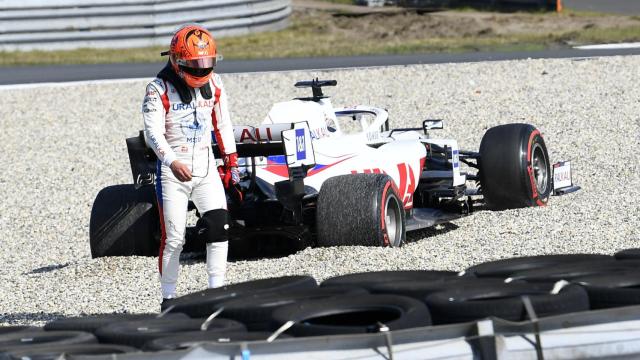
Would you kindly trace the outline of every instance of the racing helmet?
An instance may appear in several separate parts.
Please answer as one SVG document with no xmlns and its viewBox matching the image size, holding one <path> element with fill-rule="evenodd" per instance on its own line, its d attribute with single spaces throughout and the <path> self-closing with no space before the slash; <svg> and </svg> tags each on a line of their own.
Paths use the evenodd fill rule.
<svg viewBox="0 0 640 360">
<path fill-rule="evenodd" d="M 175 73 L 184 80 L 187 85 L 193 88 L 199 88 L 207 84 L 210 79 L 217 60 L 217 54 L 215 41 L 210 32 L 203 27 L 197 24 L 187 24 L 180 27 L 175 33 L 172 39 L 169 51 L 170 62 Z"/>
</svg>

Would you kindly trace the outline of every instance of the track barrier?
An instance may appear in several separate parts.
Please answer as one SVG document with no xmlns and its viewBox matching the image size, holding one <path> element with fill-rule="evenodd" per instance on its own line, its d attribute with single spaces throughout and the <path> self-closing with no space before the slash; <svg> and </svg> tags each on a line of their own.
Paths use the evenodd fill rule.
<svg viewBox="0 0 640 360">
<path fill-rule="evenodd" d="M 0 50 L 8 51 L 19 50 L 64 50 L 82 48 L 126 48 L 148 46 L 160 46 L 168 44 L 173 33 L 180 24 L 191 22 L 201 23 L 217 37 L 240 35 L 257 32 L 278 30 L 287 26 L 288 17 L 291 13 L 291 0 L 107 0 L 21 0 L 0 0 Z"/>
</svg>

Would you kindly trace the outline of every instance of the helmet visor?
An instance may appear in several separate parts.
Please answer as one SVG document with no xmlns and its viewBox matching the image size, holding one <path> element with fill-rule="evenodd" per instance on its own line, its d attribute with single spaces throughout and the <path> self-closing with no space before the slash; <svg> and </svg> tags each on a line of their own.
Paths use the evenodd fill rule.
<svg viewBox="0 0 640 360">
<path fill-rule="evenodd" d="M 208 75 L 213 71 L 213 67 L 205 68 L 196 68 L 179 65 L 180 70 L 190 75 L 197 77 L 203 77 Z"/>
<path fill-rule="evenodd" d="M 188 60 L 179 59 L 176 61 L 179 66 L 184 67 L 196 69 L 206 69 L 208 68 L 213 69 L 216 65 L 216 57 L 208 57 L 204 58 Z"/>
</svg>

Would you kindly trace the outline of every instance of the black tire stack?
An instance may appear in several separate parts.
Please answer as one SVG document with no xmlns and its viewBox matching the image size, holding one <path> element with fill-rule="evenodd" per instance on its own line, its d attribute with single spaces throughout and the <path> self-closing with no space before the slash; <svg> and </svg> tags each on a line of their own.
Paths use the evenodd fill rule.
<svg viewBox="0 0 640 360">
<path fill-rule="evenodd" d="M 488 317 L 495 317 L 511 321 L 527 321 L 533 315 L 540 318 L 569 313 L 623 306 L 640 305 L 640 276 L 636 270 L 639 264 L 637 249 L 628 249 L 611 256 L 587 254 L 547 255 L 498 260 L 475 265 L 461 272 L 418 270 L 383 271 L 342 275 L 324 280 L 320 285 L 311 276 L 290 276 L 250 281 L 186 295 L 164 303 L 164 314 L 111 314 L 62 319 L 50 322 L 42 328 L 19 326 L 0 327 L 0 359 L 22 358 L 55 359 L 61 354 L 74 355 L 117 354 L 132 352 L 185 349 L 203 343 L 213 346 L 232 342 L 265 340 L 277 330 L 283 331 L 277 338 L 373 333 L 386 330 L 396 330 L 476 321 Z M 532 304 L 534 315 L 526 310 L 525 298 Z M 208 318 L 214 312 L 217 316 Z"/>
<path fill-rule="evenodd" d="M 505 281 L 513 285 L 533 287 L 546 286 L 553 286 L 561 289 L 559 294 L 571 288 L 573 300 L 565 300 L 582 306 L 581 301 L 575 296 L 577 287 L 581 288 L 588 300 L 588 309 L 599 309 L 623 306 L 640 305 L 640 277 L 637 270 L 640 266 L 640 251 L 636 249 L 627 249 L 617 253 L 613 256 L 590 254 L 547 255 L 505 259 L 475 265 L 465 270 L 465 275 L 486 279 L 495 279 Z M 562 289 L 563 283 L 569 284 Z"/>
</svg>

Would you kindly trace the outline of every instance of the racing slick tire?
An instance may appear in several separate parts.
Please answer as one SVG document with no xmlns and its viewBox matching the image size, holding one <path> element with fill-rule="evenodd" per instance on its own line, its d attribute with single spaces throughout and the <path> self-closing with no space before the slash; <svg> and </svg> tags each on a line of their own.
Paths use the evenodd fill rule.
<svg viewBox="0 0 640 360">
<path fill-rule="evenodd" d="M 481 140 L 479 166 L 480 184 L 485 203 L 488 208 L 496 210 L 546 205 L 552 190 L 552 177 L 547 149 L 539 130 L 529 124 L 516 123 L 498 126 L 488 129 Z"/>
<path fill-rule="evenodd" d="M 134 184 L 125 184 L 106 187 L 99 192 L 93 204 L 90 220 L 90 245 L 92 258 L 108 256 L 158 256 L 160 242 L 160 235 L 159 216 L 156 201 L 154 185 L 144 185 L 136 189 Z"/>
<path fill-rule="evenodd" d="M 402 245 L 406 237 L 404 208 L 393 181 L 388 175 L 380 174 L 350 174 L 330 178 L 323 183 L 318 196 L 316 219 L 317 225 L 317 246 L 336 246 L 349 245 L 372 246 L 389 246 L 398 247 Z"/>
<path fill-rule="evenodd" d="M 307 336 L 318 336 L 342 334 L 358 334 L 379 332 L 384 325 L 390 330 L 397 330 L 427 326 L 431 325 L 431 317 L 428 307 L 422 302 L 412 298 L 394 295 L 362 295 L 355 297 L 346 296 L 334 298 L 303 301 L 278 308 L 272 313 L 272 330 L 275 330 L 289 321 L 295 322 L 286 333 L 296 337 Z"/>
<path fill-rule="evenodd" d="M 492 316 L 511 321 L 521 321 L 529 319 L 521 297 L 525 295 L 529 297 L 537 317 L 541 317 L 589 310 L 589 299 L 586 291 L 580 285 L 568 285 L 564 287 L 556 294 L 551 293 L 554 284 L 540 284 L 513 283 L 490 286 L 472 287 L 463 287 L 434 293 L 426 297 L 425 301 L 432 313 L 434 325 L 468 322 Z"/>
<path fill-rule="evenodd" d="M 468 268 L 464 271 L 464 276 L 487 277 L 492 277 L 506 279 L 512 274 L 518 272 L 541 268 L 548 268 L 566 264 L 607 260 L 612 260 L 612 256 L 593 254 L 560 254 L 556 255 L 543 255 L 509 258 L 491 261 L 477 264 Z"/>
</svg>

